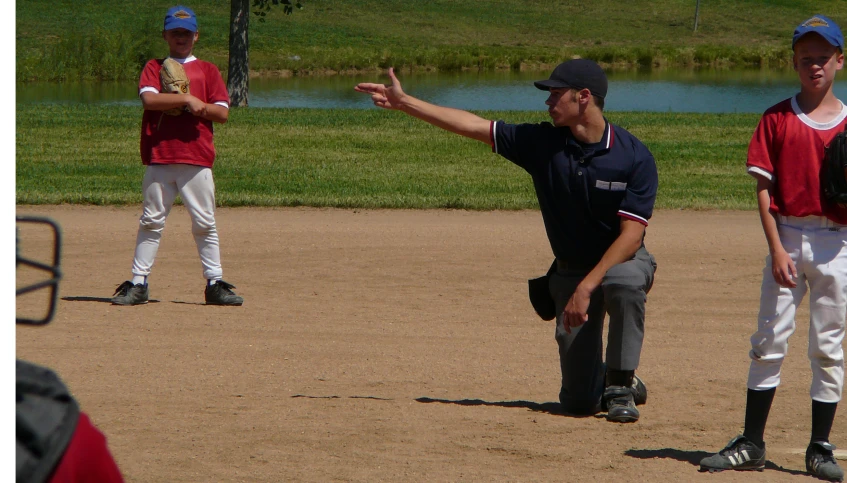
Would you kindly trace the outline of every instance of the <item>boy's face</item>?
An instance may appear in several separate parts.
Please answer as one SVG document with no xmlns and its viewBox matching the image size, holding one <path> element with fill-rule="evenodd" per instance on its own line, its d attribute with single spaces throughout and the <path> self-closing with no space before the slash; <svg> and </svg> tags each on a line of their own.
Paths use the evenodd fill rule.
<svg viewBox="0 0 847 483">
<path fill-rule="evenodd" d="M 171 57 L 184 59 L 190 56 L 195 43 L 199 37 L 199 32 L 192 32 L 189 30 L 181 28 L 169 30 L 163 31 L 162 35 L 164 40 L 168 43 Z"/>
<path fill-rule="evenodd" d="M 802 87 L 813 91 L 830 88 L 838 70 L 842 69 L 844 61 L 844 55 L 838 48 L 832 45 L 819 35 L 815 34 L 807 34 L 798 40 L 794 48 L 794 56 L 793 60 L 794 68 L 798 73 Z"/>
<path fill-rule="evenodd" d="M 580 102 L 582 95 L 588 95 L 588 89 L 579 90 L 570 88 L 550 88 L 548 99 L 544 102 L 548 107 L 548 113 L 551 118 L 553 125 L 558 127 L 567 126 L 571 126 L 574 122 L 578 120 L 583 109 Z"/>
</svg>

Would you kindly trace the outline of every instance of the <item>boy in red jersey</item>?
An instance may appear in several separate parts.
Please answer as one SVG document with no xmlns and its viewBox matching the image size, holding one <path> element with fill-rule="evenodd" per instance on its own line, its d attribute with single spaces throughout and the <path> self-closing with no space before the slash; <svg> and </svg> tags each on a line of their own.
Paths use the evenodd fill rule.
<svg viewBox="0 0 847 483">
<path fill-rule="evenodd" d="M 838 26 L 829 18 L 817 14 L 797 27 L 793 37 L 793 64 L 801 84 L 800 93 L 767 109 L 753 136 L 748 149 L 747 170 L 757 181 L 757 197 L 761 221 L 770 251 L 763 274 L 757 332 L 752 336 L 744 433 L 732 439 L 722 451 L 701 461 L 701 471 L 742 470 L 762 470 L 765 465 L 764 429 L 776 389 L 780 382 L 780 369 L 787 351 L 787 340 L 795 329 L 795 313 L 808 288 L 810 292 L 809 356 L 812 372 L 811 390 L 812 414 L 811 436 L 805 459 L 807 471 L 818 478 L 831 481 L 843 481 L 843 471 L 837 464 L 829 438 L 838 402 L 842 397 L 844 366 L 842 344 L 847 316 L 847 208 L 826 203 L 822 197 L 820 176 L 826 148 L 847 123 L 847 107 L 832 93 L 835 74 L 844 66 L 843 36 Z"/>
<path fill-rule="evenodd" d="M 164 59 L 150 60 L 143 69 L 139 84 L 139 94 L 144 108 L 140 146 L 142 162 L 147 166 L 143 182 L 143 212 L 140 219 L 132 270 L 132 278 L 119 286 L 111 302 L 120 305 L 134 305 L 147 303 L 149 298 L 147 279 L 155 259 L 166 220 L 175 198 L 179 194 L 192 220 L 192 229 L 206 280 L 205 302 L 211 305 L 242 305 L 244 299 L 232 292 L 233 285 L 223 281 L 219 242 L 214 213 L 215 205 L 215 191 L 212 168 L 216 155 L 213 140 L 213 122 L 224 123 L 228 120 L 229 99 L 225 84 L 217 67 L 213 64 L 198 59 L 191 53 L 199 35 L 196 16 L 192 10 L 183 6 L 175 6 L 168 10 L 164 20 L 163 38 L 168 44 L 170 57 L 182 65 L 190 82 L 189 93 L 161 92 L 160 73 Z M 164 112 L 176 108 L 184 111 L 176 115 L 169 115 Z"/>
</svg>

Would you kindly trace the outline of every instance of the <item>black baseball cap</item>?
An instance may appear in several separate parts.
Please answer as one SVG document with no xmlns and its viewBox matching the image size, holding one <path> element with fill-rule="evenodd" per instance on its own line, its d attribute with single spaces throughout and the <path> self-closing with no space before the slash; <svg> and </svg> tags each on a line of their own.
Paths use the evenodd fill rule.
<svg viewBox="0 0 847 483">
<path fill-rule="evenodd" d="M 589 89 L 592 95 L 601 98 L 605 98 L 608 88 L 608 84 L 606 76 L 602 68 L 594 61 L 587 59 L 574 59 L 562 63 L 557 66 L 547 80 L 535 81 L 534 84 L 538 89 L 545 90 L 549 90 L 552 88 L 564 88 Z"/>
</svg>

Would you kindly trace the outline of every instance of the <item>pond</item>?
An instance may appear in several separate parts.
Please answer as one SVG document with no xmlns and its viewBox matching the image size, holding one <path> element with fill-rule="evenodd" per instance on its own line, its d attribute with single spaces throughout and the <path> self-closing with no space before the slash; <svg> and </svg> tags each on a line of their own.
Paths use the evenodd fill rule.
<svg viewBox="0 0 847 483">
<path fill-rule="evenodd" d="M 760 113 L 770 106 L 796 93 L 799 85 L 796 74 L 790 70 L 736 70 L 728 69 L 684 70 L 675 70 L 609 71 L 609 92 L 606 102 L 606 111 L 709 112 L 745 112 Z M 547 78 L 548 73 L 507 72 L 402 74 L 399 79 L 408 93 L 436 104 L 470 110 L 543 110 L 546 93 L 534 88 L 531 81 Z M 373 108 L 368 96 L 353 91 L 353 86 L 359 82 L 387 82 L 386 75 L 276 78 L 253 78 L 250 82 L 249 106 L 258 108 L 271 107 L 325 108 Z M 112 103 L 132 105 L 138 103 L 136 83 L 73 83 L 58 84 L 17 84 L 16 89 L 17 103 Z M 834 91 L 839 98 L 847 100 L 847 81 L 843 78 L 836 81 Z"/>
</svg>

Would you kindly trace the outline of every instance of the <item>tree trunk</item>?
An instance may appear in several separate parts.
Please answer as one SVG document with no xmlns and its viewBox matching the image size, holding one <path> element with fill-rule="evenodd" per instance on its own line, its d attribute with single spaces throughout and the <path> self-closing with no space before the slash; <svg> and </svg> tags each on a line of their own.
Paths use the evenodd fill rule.
<svg viewBox="0 0 847 483">
<path fill-rule="evenodd" d="M 248 105 L 249 76 L 248 33 L 250 0 L 231 0 L 231 6 L 228 77 L 227 84 L 231 106 L 244 107 Z"/>
<path fill-rule="evenodd" d="M 696 32 L 698 27 L 699 19 L 699 14 L 700 0 L 697 0 L 696 3 L 695 11 L 694 26 L 694 31 Z"/>
</svg>

